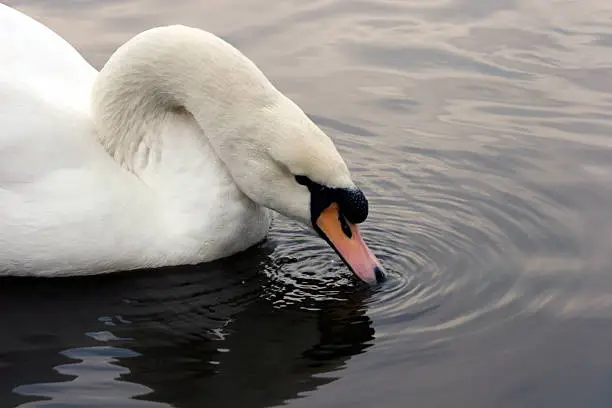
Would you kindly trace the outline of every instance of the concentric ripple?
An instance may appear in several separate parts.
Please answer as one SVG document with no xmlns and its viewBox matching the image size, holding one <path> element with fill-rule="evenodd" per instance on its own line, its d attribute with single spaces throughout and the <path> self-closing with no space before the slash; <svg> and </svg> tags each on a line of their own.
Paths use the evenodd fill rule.
<svg viewBox="0 0 612 408">
<path fill-rule="evenodd" d="M 328 246 L 321 240 L 282 218 L 277 220 L 271 236 L 274 247 L 273 266 L 266 271 L 271 279 L 265 295 L 278 307 L 296 306 L 315 309 L 328 300 L 341 298 L 348 292 L 367 291 L 362 306 L 383 330 L 376 336 L 382 341 L 403 341 L 408 336 L 426 336 L 433 341 L 489 330 L 511 320 L 532 315 L 567 295 L 565 288 L 574 281 L 560 270 L 554 281 L 531 273 L 525 267 L 534 259 L 568 258 L 568 251 L 582 251 L 571 210 L 563 198 L 575 185 L 570 183 L 568 190 L 558 189 L 556 197 L 530 182 L 535 168 L 525 161 L 530 149 L 524 145 L 522 152 L 505 150 L 505 160 L 523 164 L 510 175 L 494 163 L 489 152 L 451 150 L 430 151 L 414 148 L 408 149 L 407 160 L 397 165 L 371 163 L 367 170 L 357 172 L 356 178 L 370 197 L 371 215 L 362 228 L 365 238 L 388 272 L 388 281 L 372 290 L 361 287 Z M 388 147 L 377 146 L 376 154 L 384 157 L 393 154 Z M 492 170 L 483 174 L 478 161 L 491 161 Z M 347 152 L 357 157 L 363 150 Z M 380 178 L 384 178 L 384 189 L 379 188 Z M 348 137 L 340 133 L 337 138 Z"/>
</svg>

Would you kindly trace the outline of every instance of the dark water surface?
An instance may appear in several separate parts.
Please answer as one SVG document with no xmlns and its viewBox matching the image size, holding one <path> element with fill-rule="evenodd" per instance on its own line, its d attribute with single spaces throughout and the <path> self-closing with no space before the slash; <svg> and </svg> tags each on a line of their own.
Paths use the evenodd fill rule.
<svg viewBox="0 0 612 408">
<path fill-rule="evenodd" d="M 349 407 L 612 407 L 612 36 L 612 2 L 592 0 L 354 0 L 106 1 L 26 1 L 7 2 L 44 22 L 76 46 L 98 68 L 121 42 L 150 26 L 173 23 L 196 25 L 222 35 L 253 59 L 280 89 L 302 106 L 335 140 L 371 201 L 372 212 L 363 232 L 389 271 L 390 281 L 373 291 L 357 285 L 326 244 L 279 217 L 266 243 L 234 258 L 200 266 L 81 279 L 46 280 L 0 279 L 0 408 L 9 407 Z"/>
</svg>

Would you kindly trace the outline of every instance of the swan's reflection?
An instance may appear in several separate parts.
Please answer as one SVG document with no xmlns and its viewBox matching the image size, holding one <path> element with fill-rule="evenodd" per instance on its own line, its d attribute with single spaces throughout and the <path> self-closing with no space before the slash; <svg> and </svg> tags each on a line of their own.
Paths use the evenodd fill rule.
<svg viewBox="0 0 612 408">
<path fill-rule="evenodd" d="M 0 336 L 0 387 L 13 389 L 12 406 L 21 403 L 21 407 L 50 406 L 166 406 L 187 407 L 207 405 L 262 407 L 276 405 L 335 379 L 331 371 L 338 370 L 353 355 L 364 351 L 373 340 L 373 326 L 361 307 L 367 293 L 353 290 L 332 300 L 278 309 L 261 295 L 269 283 L 262 272 L 267 268 L 276 268 L 270 248 L 263 245 L 232 258 L 206 265 L 115 275 L 98 278 L 45 280 L 7 279 L 0 281 L 0 308 L 15 311 L 0 315 L 0 326 L 14 328 Z"/>
</svg>

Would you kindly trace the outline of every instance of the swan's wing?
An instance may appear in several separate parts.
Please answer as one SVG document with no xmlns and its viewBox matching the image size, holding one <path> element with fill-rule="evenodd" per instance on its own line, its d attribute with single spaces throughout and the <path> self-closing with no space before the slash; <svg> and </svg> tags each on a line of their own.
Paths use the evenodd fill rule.
<svg viewBox="0 0 612 408">
<path fill-rule="evenodd" d="M 102 149 L 95 139 L 91 126 L 89 102 L 92 85 L 97 73 L 71 45 L 47 27 L 16 10 L 0 3 L 0 187 L 6 189 L 13 183 L 32 183 L 48 175 L 53 171 L 68 167 L 74 168 L 75 162 L 84 163 L 91 159 L 92 150 Z"/>
<path fill-rule="evenodd" d="M 0 4 L 0 215 L 0 228 L 5 221 L 19 226 L 27 217 L 34 226 L 43 222 L 50 223 L 57 214 L 70 208 L 70 202 L 77 209 L 99 211 L 99 201 L 109 194 L 102 186 L 122 176 L 122 169 L 117 166 L 96 139 L 90 114 L 90 93 L 97 73 L 71 45 L 47 27 L 16 10 Z"/>
<path fill-rule="evenodd" d="M 28 90 L 54 103 L 68 104 L 79 107 L 89 107 L 89 91 L 97 72 L 70 44 L 54 32 L 42 24 L 16 10 L 0 3 L 0 86 L 4 87 L 8 84 L 22 90 Z M 5 105 L 8 101 L 0 100 L 1 105 Z"/>
<path fill-rule="evenodd" d="M 143 237 L 155 237 L 141 232 L 141 227 L 155 219 L 146 212 L 147 202 L 152 202 L 144 190 L 144 186 L 117 164 L 97 142 L 87 110 L 53 103 L 28 89 L 0 85 L 0 276 L 6 273 L 58 274 L 65 273 L 85 273 L 78 268 L 88 264 L 92 271 L 129 268 L 142 262 L 138 255 L 146 246 Z"/>
<path fill-rule="evenodd" d="M 74 48 L 48 28 L 15 10 L 0 4 L 0 272 L 14 264 L 20 266 L 37 263 L 44 266 L 44 259 L 54 260 L 58 252 L 65 254 L 67 260 L 75 260 L 89 248 L 96 248 L 95 243 L 74 245 L 95 236 L 102 240 L 110 222 L 118 217 L 113 212 L 113 201 L 124 197 L 114 186 L 133 186 L 96 140 L 90 115 L 89 101 L 92 85 L 97 73 L 79 54 Z"/>
<path fill-rule="evenodd" d="M 97 73 L 72 46 L 48 28 L 15 10 L 0 4 L 0 275 L 8 273 L 46 275 L 75 273 L 79 274 L 146 266 L 151 253 L 157 254 L 157 242 L 165 238 L 166 220 L 161 217 L 153 194 L 143 183 L 116 163 L 97 140 L 90 112 L 90 95 Z"/>
</svg>

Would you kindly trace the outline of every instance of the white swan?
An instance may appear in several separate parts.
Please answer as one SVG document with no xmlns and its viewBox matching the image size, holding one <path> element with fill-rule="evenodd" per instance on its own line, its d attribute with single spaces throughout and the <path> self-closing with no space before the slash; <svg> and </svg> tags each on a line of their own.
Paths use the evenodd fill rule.
<svg viewBox="0 0 612 408">
<path fill-rule="evenodd" d="M 253 62 L 220 38 L 201 30 L 182 26 L 159 27 L 141 33 L 119 48 L 99 73 L 70 45 L 51 30 L 18 11 L 0 4 L 0 227 L 0 275 L 58 276 L 96 274 L 105 272 L 205 262 L 234 254 L 261 241 L 270 229 L 271 209 L 313 227 L 339 254 L 359 278 L 371 283 L 384 277 L 381 267 L 360 236 L 356 224 L 366 220 L 368 206 L 364 194 L 356 187 L 335 145 L 295 104 L 276 89 Z"/>
</svg>

